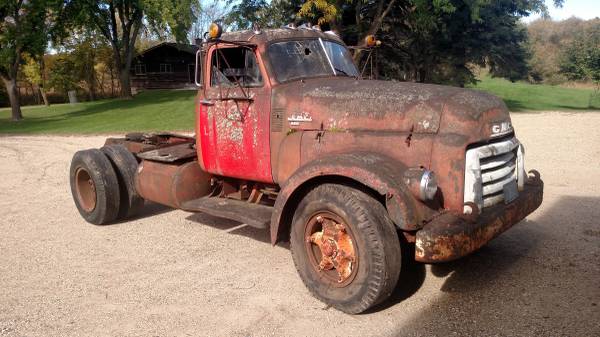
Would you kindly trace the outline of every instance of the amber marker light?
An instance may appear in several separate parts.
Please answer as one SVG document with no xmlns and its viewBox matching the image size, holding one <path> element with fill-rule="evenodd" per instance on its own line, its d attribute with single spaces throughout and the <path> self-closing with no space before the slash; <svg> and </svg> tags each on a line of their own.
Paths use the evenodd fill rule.
<svg viewBox="0 0 600 337">
<path fill-rule="evenodd" d="M 365 44 L 368 48 L 377 47 L 381 45 L 381 41 L 376 39 L 374 35 L 367 35 L 365 38 Z"/>
<path fill-rule="evenodd" d="M 215 23 L 212 23 L 209 28 L 209 37 L 212 39 L 217 39 L 221 37 L 222 33 L 222 28 L 219 24 Z"/>
</svg>

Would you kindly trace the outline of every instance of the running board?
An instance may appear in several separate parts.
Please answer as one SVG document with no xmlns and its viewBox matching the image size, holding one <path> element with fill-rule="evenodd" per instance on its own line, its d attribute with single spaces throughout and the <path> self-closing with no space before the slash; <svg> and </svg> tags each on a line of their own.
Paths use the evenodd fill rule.
<svg viewBox="0 0 600 337">
<path fill-rule="evenodd" d="M 269 227 L 273 210 L 273 207 L 262 205 L 231 199 L 216 197 L 204 197 L 197 199 L 188 201 L 182 204 L 182 209 L 191 212 L 202 212 L 213 216 L 220 217 L 240 222 L 256 228 L 265 229 Z"/>
</svg>

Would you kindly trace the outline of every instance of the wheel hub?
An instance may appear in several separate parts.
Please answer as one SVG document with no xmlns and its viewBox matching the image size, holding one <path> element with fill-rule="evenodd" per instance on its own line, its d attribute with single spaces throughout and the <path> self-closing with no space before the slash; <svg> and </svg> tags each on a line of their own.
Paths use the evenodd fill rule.
<svg viewBox="0 0 600 337">
<path fill-rule="evenodd" d="M 94 210 L 96 206 L 96 188 L 93 180 L 90 175 L 86 170 L 82 168 L 78 168 L 75 175 L 77 197 L 81 206 L 85 211 L 90 212 Z"/>
<path fill-rule="evenodd" d="M 312 218 L 309 223 L 311 228 L 320 229 L 307 236 L 306 241 L 308 244 L 317 246 L 321 254 L 319 262 L 317 259 L 319 271 L 333 271 L 337 272 L 337 283 L 341 284 L 350 280 L 356 265 L 356 257 L 354 245 L 351 235 L 348 233 L 347 226 L 338 217 L 328 214 L 318 214 Z"/>
</svg>

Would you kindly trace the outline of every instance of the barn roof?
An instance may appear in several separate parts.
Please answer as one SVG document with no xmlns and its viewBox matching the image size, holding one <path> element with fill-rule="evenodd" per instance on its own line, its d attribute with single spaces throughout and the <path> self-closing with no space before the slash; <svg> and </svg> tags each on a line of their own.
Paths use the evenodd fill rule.
<svg viewBox="0 0 600 337">
<path fill-rule="evenodd" d="M 146 49 L 139 53 L 136 57 L 142 56 L 147 53 L 154 50 L 162 48 L 174 48 L 180 51 L 185 52 L 191 54 L 195 54 L 198 48 L 197 46 L 188 44 L 183 44 L 171 42 L 163 42 L 151 47 Z"/>
</svg>

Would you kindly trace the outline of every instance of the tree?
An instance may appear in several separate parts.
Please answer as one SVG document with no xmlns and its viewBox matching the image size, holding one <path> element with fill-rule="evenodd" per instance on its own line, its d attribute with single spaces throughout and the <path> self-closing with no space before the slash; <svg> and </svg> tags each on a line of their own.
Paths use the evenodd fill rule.
<svg viewBox="0 0 600 337">
<path fill-rule="evenodd" d="M 572 41 L 567 47 L 560 62 L 560 70 L 568 79 L 572 80 L 591 81 L 596 82 L 600 81 L 600 23 L 599 23 L 585 30 Z"/>
<path fill-rule="evenodd" d="M 98 80 L 96 73 L 96 65 L 99 60 L 99 54 L 102 53 L 103 47 L 107 46 L 107 42 L 101 34 L 94 30 L 88 29 L 83 29 L 72 32 L 70 36 L 63 41 L 63 45 L 66 51 L 70 53 L 73 63 L 75 74 L 78 80 L 84 82 L 88 93 L 89 100 L 92 101 L 96 99 L 96 95 Z"/>
<path fill-rule="evenodd" d="M 298 14 L 308 20 L 328 25 L 339 33 L 347 43 L 362 46 L 366 35 L 376 34 L 384 43 L 378 52 L 382 57 L 378 57 L 377 71 L 385 77 L 412 81 L 450 83 L 462 85 L 476 80 L 470 67 L 474 65 L 489 67 L 492 75 L 506 77 L 513 80 L 523 77 L 527 72 L 528 51 L 525 44 L 527 37 L 525 29 L 519 22 L 520 18 L 533 12 L 548 13 L 544 0 L 525 0 L 521 1 L 505 0 L 369 0 L 307 0 Z M 355 54 L 355 60 L 359 63 L 363 57 L 359 49 Z M 563 0 L 559 0 L 554 3 L 560 5 Z"/>
<path fill-rule="evenodd" d="M 78 80 L 75 68 L 75 63 L 72 56 L 68 54 L 60 54 L 52 61 L 52 66 L 49 71 L 49 79 L 48 83 L 51 88 L 67 96 L 68 91 L 77 89 Z"/>
<path fill-rule="evenodd" d="M 565 52 L 577 37 L 584 35 L 586 30 L 590 29 L 594 26 L 600 25 L 600 19 L 584 20 L 573 17 L 568 19 L 560 21 L 555 21 L 548 19 L 539 19 L 532 22 L 527 26 L 530 48 L 532 55 L 530 62 L 530 77 L 533 82 L 543 82 L 551 84 L 559 84 L 568 80 L 566 76 L 560 71 L 560 60 L 564 58 Z"/>
<path fill-rule="evenodd" d="M 192 25 L 189 35 L 190 40 L 193 41 L 197 38 L 201 38 L 204 32 L 208 31 L 208 28 L 212 22 L 219 20 L 223 20 L 230 10 L 230 3 L 220 0 L 212 0 L 210 1 L 205 1 L 202 6 L 202 10 L 199 12 L 195 22 Z"/>
<path fill-rule="evenodd" d="M 27 81 L 31 83 L 34 87 L 41 94 L 45 107 L 50 105 L 47 97 L 45 83 L 46 85 L 45 74 L 45 61 L 43 56 L 39 57 L 39 59 L 36 59 L 31 56 L 25 53 L 23 56 L 25 62 L 23 66 L 22 71 Z"/>
<path fill-rule="evenodd" d="M 53 8 L 56 13 L 60 5 L 60 1 L 44 0 L 1 0 L 0 5 L 0 76 L 5 86 L 10 101 L 13 121 L 18 121 L 23 118 L 20 106 L 17 81 L 20 67 L 23 61 L 22 55 L 26 52 L 32 55 L 40 55 L 45 50 L 50 30 L 49 25 L 52 21 L 50 17 Z"/>
<path fill-rule="evenodd" d="M 227 5 L 233 5 L 230 12 L 225 18 L 224 23 L 236 30 L 250 29 L 255 24 L 263 28 L 277 28 L 296 21 L 298 11 L 300 10 L 303 2 L 302 0 L 273 0 L 269 1 L 263 0 L 228 0 Z"/>
<path fill-rule="evenodd" d="M 588 28 L 581 34 L 576 37 L 570 44 L 565 51 L 560 62 L 560 70 L 569 80 L 592 81 L 595 85 L 595 93 L 590 98 L 589 106 L 591 106 L 593 97 L 598 95 L 600 88 L 600 24 L 597 23 Z"/>
<path fill-rule="evenodd" d="M 110 96 L 113 97 L 117 95 L 117 91 L 121 92 L 118 86 L 118 81 L 115 80 L 117 75 L 117 70 L 113 60 L 114 60 L 112 47 L 109 45 L 102 45 L 96 50 L 97 62 L 95 68 L 97 72 L 100 76 L 99 80 L 101 89 L 103 93 L 106 86 L 106 81 L 109 81 L 110 92 Z"/>
<path fill-rule="evenodd" d="M 71 14 L 77 25 L 94 29 L 98 31 L 108 40 L 112 47 L 115 66 L 118 70 L 121 87 L 121 97 L 126 98 L 131 98 L 130 69 L 135 50 L 135 45 L 142 29 L 147 28 L 159 34 L 163 32 L 170 32 L 178 42 L 186 41 L 187 33 L 199 9 L 199 2 L 191 0 L 72 0 L 70 4 Z"/>
</svg>

